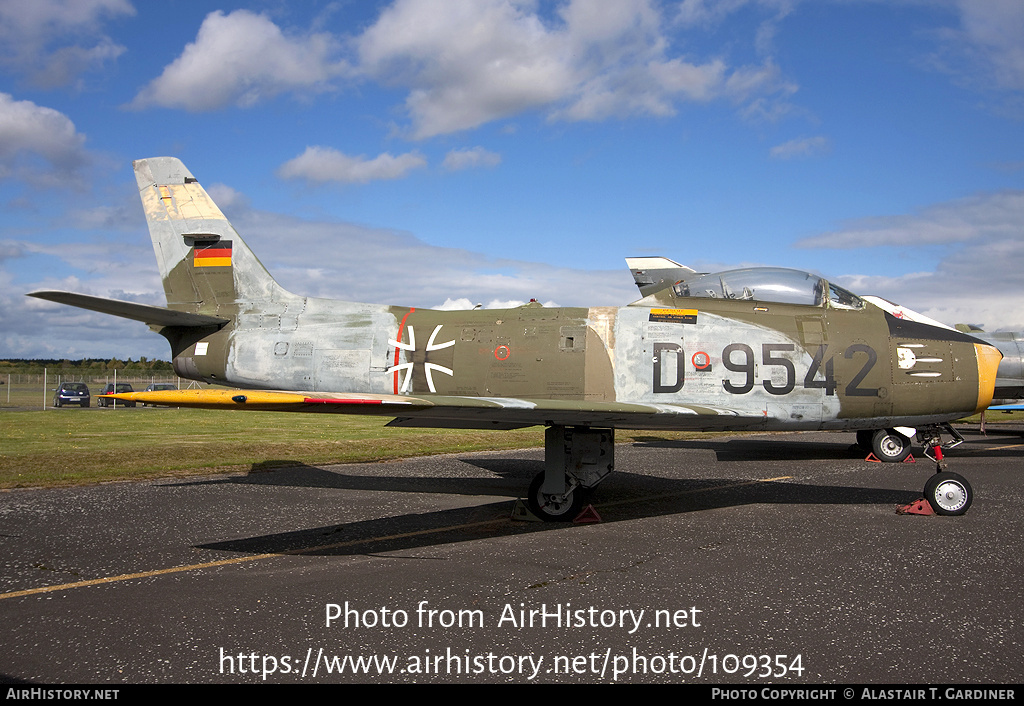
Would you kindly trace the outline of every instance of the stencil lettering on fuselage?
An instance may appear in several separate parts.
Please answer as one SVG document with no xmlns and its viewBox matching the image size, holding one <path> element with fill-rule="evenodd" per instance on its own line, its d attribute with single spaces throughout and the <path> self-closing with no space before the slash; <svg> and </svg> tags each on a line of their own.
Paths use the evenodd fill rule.
<svg viewBox="0 0 1024 706">
<path fill-rule="evenodd" d="M 767 410 L 769 417 L 807 422 L 836 418 L 840 407 L 838 395 L 828 393 L 825 371 L 819 361 L 813 375 L 808 375 L 815 361 L 797 340 L 769 327 L 735 320 L 701 311 L 691 319 L 667 322 L 663 316 L 653 322 L 647 309 L 622 308 L 616 321 L 615 376 L 616 400 L 626 402 L 697 404 L 734 408 Z"/>
</svg>

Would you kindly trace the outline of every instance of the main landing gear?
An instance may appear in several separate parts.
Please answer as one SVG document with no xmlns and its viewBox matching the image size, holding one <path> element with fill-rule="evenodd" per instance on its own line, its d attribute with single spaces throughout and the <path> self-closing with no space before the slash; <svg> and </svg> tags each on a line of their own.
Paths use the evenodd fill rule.
<svg viewBox="0 0 1024 706">
<path fill-rule="evenodd" d="M 572 521 L 581 511 L 586 493 L 595 487 L 614 470 L 614 430 L 577 427 L 551 426 L 545 430 L 545 470 L 534 478 L 528 492 L 527 503 L 532 513 L 544 521 Z"/>
<path fill-rule="evenodd" d="M 963 437 L 947 423 L 915 430 L 906 428 L 895 428 L 875 430 L 861 430 L 857 432 L 857 442 L 860 447 L 871 451 L 879 461 L 896 463 L 904 461 L 911 452 L 911 440 L 915 435 L 924 444 L 924 455 L 936 464 L 936 471 L 927 481 L 924 488 L 924 496 L 937 515 L 961 515 L 967 512 L 973 501 L 973 490 L 969 482 L 959 474 L 947 471 L 942 450 L 956 447 L 964 441 Z M 940 435 L 944 431 L 952 437 L 952 441 L 943 446 Z"/>
</svg>

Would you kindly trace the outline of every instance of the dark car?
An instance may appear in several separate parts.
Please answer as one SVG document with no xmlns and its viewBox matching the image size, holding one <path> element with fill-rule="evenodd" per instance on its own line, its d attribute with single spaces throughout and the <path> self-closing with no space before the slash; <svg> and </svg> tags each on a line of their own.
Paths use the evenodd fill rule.
<svg viewBox="0 0 1024 706">
<path fill-rule="evenodd" d="M 63 382 L 55 391 L 53 402 L 53 407 L 61 407 L 66 404 L 72 404 L 86 407 L 90 406 L 91 398 L 89 389 L 85 383 L 77 382 Z"/>
<path fill-rule="evenodd" d="M 116 388 L 116 393 L 130 393 L 134 391 L 131 385 L 127 383 L 117 383 Z M 103 407 L 109 407 L 115 402 L 112 398 L 98 398 L 98 406 Z M 115 385 L 108 383 L 104 388 L 102 394 L 110 394 L 115 393 Z M 136 407 L 136 402 L 132 401 L 116 401 L 119 406 L 132 407 Z"/>
</svg>

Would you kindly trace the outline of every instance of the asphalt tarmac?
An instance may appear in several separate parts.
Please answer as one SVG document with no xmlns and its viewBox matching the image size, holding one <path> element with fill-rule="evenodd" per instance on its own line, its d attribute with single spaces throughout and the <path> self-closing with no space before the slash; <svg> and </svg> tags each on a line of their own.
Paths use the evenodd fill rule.
<svg viewBox="0 0 1024 706">
<path fill-rule="evenodd" d="M 735 684 L 748 687 L 816 683 L 1016 683 L 1024 680 L 1022 461 L 1024 442 L 1020 426 L 973 434 L 948 456 L 951 469 L 969 478 L 976 495 L 969 513 L 959 517 L 899 515 L 896 506 L 916 500 L 935 465 L 924 458 L 902 465 L 870 463 L 851 449 L 852 434 L 807 433 L 665 441 L 656 436 L 616 448 L 616 471 L 592 496 L 599 523 L 570 525 L 513 521 L 513 503 L 543 466 L 541 450 L 450 455 L 386 463 L 293 468 L 238 475 L 0 493 L 0 681 L 7 683 L 643 683 Z"/>
</svg>

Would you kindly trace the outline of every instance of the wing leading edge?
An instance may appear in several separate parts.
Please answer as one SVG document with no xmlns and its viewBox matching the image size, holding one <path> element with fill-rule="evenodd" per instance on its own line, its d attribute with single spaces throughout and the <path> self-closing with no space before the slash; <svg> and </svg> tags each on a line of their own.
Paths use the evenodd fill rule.
<svg viewBox="0 0 1024 706">
<path fill-rule="evenodd" d="M 729 409 L 704 405 L 615 403 L 562 400 L 444 396 L 419 397 L 354 393 L 285 392 L 278 391 L 193 389 L 115 394 L 108 397 L 148 404 L 196 408 L 358 414 L 395 417 L 389 426 L 422 426 L 455 428 L 510 429 L 539 425 L 591 426 L 613 428 L 699 430 L 752 429 L 766 422 L 765 411 Z"/>
</svg>

